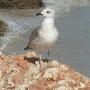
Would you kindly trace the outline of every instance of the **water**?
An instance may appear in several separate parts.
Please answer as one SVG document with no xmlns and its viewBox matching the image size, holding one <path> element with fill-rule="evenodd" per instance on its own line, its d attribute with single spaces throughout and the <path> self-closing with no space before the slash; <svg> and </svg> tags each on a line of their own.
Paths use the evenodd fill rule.
<svg viewBox="0 0 90 90">
<path fill-rule="evenodd" d="M 90 77 L 90 18 L 89 20 L 90 14 L 90 7 L 84 7 L 80 8 L 77 8 L 70 13 L 69 15 L 64 18 L 63 26 L 62 30 L 63 28 L 64 45 L 63 52 L 64 58 L 64 62 L 71 65 L 72 66 L 79 71 Z"/>
<path fill-rule="evenodd" d="M 63 62 L 70 65 L 78 71 L 90 77 L 90 29 L 89 31 L 90 27 L 90 7 L 76 7 L 78 8 L 73 8 L 66 16 L 62 18 L 58 16 L 55 21 L 56 26 L 61 34 L 60 35 L 59 40 L 57 44 L 54 53 L 52 49 L 50 57 L 54 59 L 58 59 L 61 62 Z M 0 38 L 0 47 L 1 47 L 3 43 L 5 47 L 6 44 L 7 46 L 2 49 L 3 53 L 8 54 L 18 54 L 25 53 L 24 49 L 27 44 L 27 43 L 30 33 L 33 29 L 34 28 L 40 26 L 41 23 L 43 19 L 42 17 L 38 17 L 27 15 L 26 16 L 14 14 L 13 16 L 12 13 L 9 13 L 5 11 L 1 11 L 0 14 L 0 19 L 2 19 L 8 24 L 11 31 L 11 32 L 4 36 L 5 37 Z M 62 39 L 62 35 L 63 33 L 63 37 Z M 29 12 L 27 11 L 26 11 L 27 13 Z M 63 42 L 62 40 L 63 38 Z"/>
<path fill-rule="evenodd" d="M 86 6 L 90 5 L 90 1 L 88 0 L 43 0 L 43 1 L 45 4 L 45 6 L 53 9 L 60 14 L 57 15 L 61 16 L 60 15 L 66 12 L 69 12 L 71 10 L 72 6 Z"/>
</svg>

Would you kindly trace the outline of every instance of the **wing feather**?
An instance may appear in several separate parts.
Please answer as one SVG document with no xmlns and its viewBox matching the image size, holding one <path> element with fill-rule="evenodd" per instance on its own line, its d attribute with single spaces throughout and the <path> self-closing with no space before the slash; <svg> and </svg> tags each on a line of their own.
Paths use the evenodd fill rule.
<svg viewBox="0 0 90 90">
<path fill-rule="evenodd" d="M 32 49 L 32 43 L 38 42 L 39 34 L 40 27 L 39 29 L 39 27 L 35 29 L 34 29 L 31 34 L 29 38 L 28 45 L 27 44 L 26 48 L 23 49 L 25 50 Z"/>
<path fill-rule="evenodd" d="M 39 37 L 39 27 L 35 29 L 34 29 L 31 34 L 29 38 L 29 42 L 31 42 Z"/>
</svg>

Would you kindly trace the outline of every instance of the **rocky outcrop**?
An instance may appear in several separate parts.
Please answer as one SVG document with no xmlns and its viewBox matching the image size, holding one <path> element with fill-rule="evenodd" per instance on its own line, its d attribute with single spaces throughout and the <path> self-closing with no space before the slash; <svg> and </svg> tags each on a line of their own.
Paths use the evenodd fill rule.
<svg viewBox="0 0 90 90">
<path fill-rule="evenodd" d="M 2 55 L 0 57 L 0 90 L 90 90 L 90 82 L 89 78 L 88 78 L 72 69 L 70 66 L 60 63 L 56 60 L 52 60 L 47 63 L 47 60 L 43 60 L 41 64 L 42 65 L 40 65 L 37 57 L 34 52 L 30 52 L 25 55 L 12 56 L 8 56 Z"/>
<path fill-rule="evenodd" d="M 43 0 L 0 0 L 0 8 L 5 9 L 24 9 L 37 8 L 44 6 L 43 2 L 41 1 Z"/>
<path fill-rule="evenodd" d="M 0 20 L 0 37 L 4 36 L 9 30 L 8 26 L 4 21 Z"/>
</svg>

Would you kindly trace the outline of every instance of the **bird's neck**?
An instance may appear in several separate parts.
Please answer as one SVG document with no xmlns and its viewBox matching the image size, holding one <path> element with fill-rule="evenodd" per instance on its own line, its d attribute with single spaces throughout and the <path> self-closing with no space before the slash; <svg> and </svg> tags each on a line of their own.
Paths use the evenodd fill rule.
<svg viewBox="0 0 90 90">
<path fill-rule="evenodd" d="M 55 27 L 54 22 L 54 18 L 45 18 L 42 24 L 42 29 L 46 29 Z"/>
</svg>

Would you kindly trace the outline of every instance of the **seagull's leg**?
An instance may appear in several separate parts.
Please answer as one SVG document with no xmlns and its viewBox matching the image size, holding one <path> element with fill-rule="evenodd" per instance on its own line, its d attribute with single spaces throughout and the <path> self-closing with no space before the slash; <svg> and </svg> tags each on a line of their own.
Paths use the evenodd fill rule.
<svg viewBox="0 0 90 90">
<path fill-rule="evenodd" d="M 41 54 L 39 54 L 39 57 L 41 63 Z"/>
<path fill-rule="evenodd" d="M 47 62 L 49 62 L 50 56 L 50 51 L 48 50 L 47 54 L 48 52 L 48 58 Z"/>
<path fill-rule="evenodd" d="M 40 69 L 43 70 L 43 64 L 41 56 L 41 54 L 39 54 L 39 57 Z"/>
<path fill-rule="evenodd" d="M 41 67 L 43 63 L 42 62 L 42 57 L 40 53 L 39 56 L 39 62 Z"/>
<path fill-rule="evenodd" d="M 48 59 L 50 54 L 49 50 L 48 49 Z"/>
<path fill-rule="evenodd" d="M 41 66 L 42 59 L 41 61 L 42 57 L 40 53 L 39 50 L 37 50 L 39 57 L 39 63 Z"/>
</svg>

